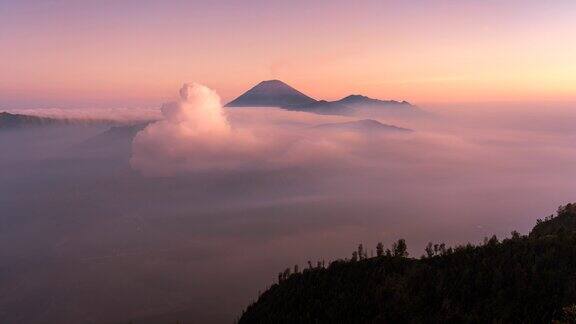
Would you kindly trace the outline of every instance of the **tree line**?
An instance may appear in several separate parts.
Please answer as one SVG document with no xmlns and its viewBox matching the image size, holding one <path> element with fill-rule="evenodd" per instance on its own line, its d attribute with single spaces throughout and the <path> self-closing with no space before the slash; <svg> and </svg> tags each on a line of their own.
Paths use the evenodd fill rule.
<svg viewBox="0 0 576 324">
<path fill-rule="evenodd" d="M 242 314 L 239 323 L 436 323 L 440 322 L 499 323 L 576 323 L 576 234 L 576 203 L 559 207 L 557 214 L 538 221 L 528 236 L 515 231 L 507 238 L 500 240 L 495 236 L 487 238 L 479 245 L 467 244 L 449 247 L 442 243 L 428 243 L 421 258 L 410 258 L 405 240 L 400 239 L 386 250 L 381 242 L 376 245 L 376 255 L 369 254 L 361 243 L 352 253 L 352 257 L 330 262 L 328 266 L 322 261 L 316 263 L 308 262 L 308 267 L 301 272 L 296 268 L 267 290 Z"/>
</svg>

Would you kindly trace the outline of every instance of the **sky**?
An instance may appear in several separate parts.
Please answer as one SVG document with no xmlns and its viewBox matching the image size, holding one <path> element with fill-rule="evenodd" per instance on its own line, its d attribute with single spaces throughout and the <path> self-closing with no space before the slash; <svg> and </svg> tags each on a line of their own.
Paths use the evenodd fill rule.
<svg viewBox="0 0 576 324">
<path fill-rule="evenodd" d="M 407 100 L 419 104 L 478 102 L 568 102 L 576 100 L 576 44 L 573 39 L 576 28 L 576 2 L 567 0 L 545 1 L 522 0 L 496 1 L 489 0 L 345 1 L 144 1 L 0 0 L 0 108 L 87 107 L 133 107 L 156 106 L 174 96 L 174 90 L 186 82 L 199 82 L 217 90 L 224 101 L 231 100 L 261 80 L 280 79 L 315 98 L 331 100 L 355 93 L 383 99 Z"/>
</svg>

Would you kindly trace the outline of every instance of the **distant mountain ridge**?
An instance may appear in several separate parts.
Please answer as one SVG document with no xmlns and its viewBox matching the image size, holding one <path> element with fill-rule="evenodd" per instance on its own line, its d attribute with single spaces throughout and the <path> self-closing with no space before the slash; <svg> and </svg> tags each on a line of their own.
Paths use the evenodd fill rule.
<svg viewBox="0 0 576 324">
<path fill-rule="evenodd" d="M 33 116 L 31 115 L 14 114 L 6 112 L 0 112 L 0 129 L 12 129 L 21 128 L 29 126 L 45 126 L 61 124 L 67 124 L 66 120 L 55 119 L 53 118 Z"/>
<path fill-rule="evenodd" d="M 227 104 L 226 107 L 278 107 L 289 110 L 298 111 L 306 111 L 320 114 L 341 115 L 351 115 L 358 109 L 365 106 L 374 107 L 381 107 L 385 109 L 392 108 L 396 110 L 404 110 L 409 111 L 415 107 L 406 101 L 381 100 L 359 95 L 351 95 L 336 101 L 317 100 L 299 91 L 285 83 L 279 80 L 263 81 Z"/>
<path fill-rule="evenodd" d="M 314 127 L 318 129 L 358 131 L 365 132 L 401 132 L 403 133 L 408 132 L 412 132 L 413 130 L 392 125 L 384 124 L 376 120 L 370 119 L 361 120 L 339 123 L 332 123 L 322 124 Z"/>
<path fill-rule="evenodd" d="M 104 117 L 95 118 L 85 117 L 56 117 L 31 114 L 14 113 L 6 111 L 0 111 L 0 130 L 5 130 L 27 128 L 31 128 L 55 126 L 91 126 L 118 127 L 131 126 L 137 124 L 146 124 L 156 120 L 152 118 L 146 119 L 139 119 L 135 120 L 127 119 L 119 119 L 112 116 L 110 118 Z"/>
<path fill-rule="evenodd" d="M 68 118 L 45 117 L 41 116 L 20 114 L 10 113 L 5 111 L 0 113 L 0 129 L 17 129 L 35 127 L 57 126 L 74 125 L 116 125 L 121 123 L 112 120 L 100 119 L 90 119 Z"/>
<path fill-rule="evenodd" d="M 113 126 L 101 133 L 85 141 L 82 145 L 86 147 L 106 146 L 108 143 L 116 141 L 117 142 L 126 142 L 129 146 L 137 133 L 143 130 L 151 123 L 148 122 L 128 125 Z"/>
<path fill-rule="evenodd" d="M 360 105 L 370 105 L 374 106 L 377 105 L 381 105 L 398 107 L 413 106 L 409 102 L 405 101 L 386 100 L 382 100 L 376 99 L 361 95 L 350 95 L 339 100 L 335 101 L 342 104 L 351 106 Z"/>
</svg>

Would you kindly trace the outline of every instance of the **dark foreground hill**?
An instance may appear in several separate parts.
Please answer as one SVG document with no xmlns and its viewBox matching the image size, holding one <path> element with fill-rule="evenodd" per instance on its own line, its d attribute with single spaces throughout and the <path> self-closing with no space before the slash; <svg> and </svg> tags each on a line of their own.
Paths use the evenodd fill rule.
<svg viewBox="0 0 576 324">
<path fill-rule="evenodd" d="M 350 260 L 334 261 L 326 268 L 321 264 L 293 274 L 289 268 L 278 276 L 280 283 L 274 285 L 260 296 L 256 303 L 249 306 L 241 316 L 239 323 L 551 323 L 573 323 L 576 318 L 576 264 L 576 204 L 560 207 L 556 217 L 550 217 L 538 222 L 529 236 L 522 236 L 513 231 L 512 237 L 501 241 L 493 237 L 480 246 L 467 245 L 447 249 L 443 244 L 426 246 L 426 255 L 419 259 L 407 257 L 404 241 L 400 239 L 392 250 L 383 251 L 381 244 L 377 248 L 379 256 L 368 258 L 360 247 Z"/>
</svg>

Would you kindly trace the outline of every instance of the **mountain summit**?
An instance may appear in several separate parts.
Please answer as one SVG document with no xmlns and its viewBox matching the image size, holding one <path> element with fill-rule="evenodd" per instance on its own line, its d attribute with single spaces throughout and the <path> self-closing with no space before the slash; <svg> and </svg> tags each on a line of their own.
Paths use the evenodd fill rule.
<svg viewBox="0 0 576 324">
<path fill-rule="evenodd" d="M 277 107 L 296 106 L 312 104 L 316 102 L 316 100 L 302 93 L 283 82 L 279 80 L 270 80 L 261 82 L 246 92 L 226 105 L 228 107 L 255 107 L 272 106 Z"/>
<path fill-rule="evenodd" d="M 350 106 L 375 106 L 398 107 L 410 107 L 412 106 L 409 102 L 405 101 L 386 100 L 382 100 L 376 99 L 361 95 L 350 95 L 337 101 L 338 103 Z"/>
</svg>

